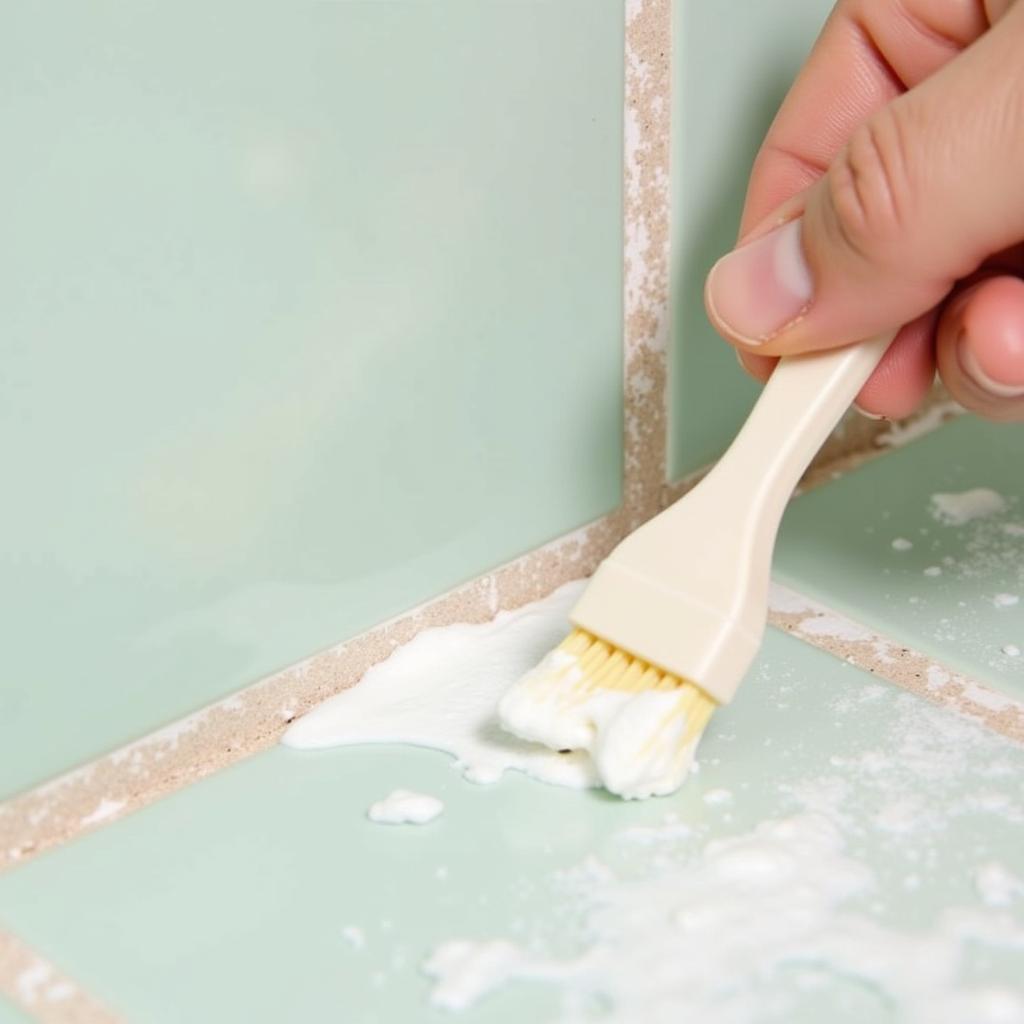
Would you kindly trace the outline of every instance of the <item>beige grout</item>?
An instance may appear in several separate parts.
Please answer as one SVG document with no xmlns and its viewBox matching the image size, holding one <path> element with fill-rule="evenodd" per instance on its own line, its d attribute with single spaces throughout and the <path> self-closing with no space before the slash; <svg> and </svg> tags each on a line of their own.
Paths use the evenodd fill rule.
<svg viewBox="0 0 1024 1024">
<path fill-rule="evenodd" d="M 118 1024 L 122 1019 L 65 975 L 49 961 L 38 954 L 9 932 L 0 931 L 0 992 L 41 1024 Z"/>
<path fill-rule="evenodd" d="M 1024 703 L 950 669 L 938 660 L 892 638 L 876 632 L 818 602 L 775 584 L 773 588 L 774 599 L 769 614 L 770 624 L 867 672 L 941 706 L 971 718 L 1012 740 L 1024 743 Z M 814 629 L 814 623 L 825 625 L 826 629 Z"/>
</svg>

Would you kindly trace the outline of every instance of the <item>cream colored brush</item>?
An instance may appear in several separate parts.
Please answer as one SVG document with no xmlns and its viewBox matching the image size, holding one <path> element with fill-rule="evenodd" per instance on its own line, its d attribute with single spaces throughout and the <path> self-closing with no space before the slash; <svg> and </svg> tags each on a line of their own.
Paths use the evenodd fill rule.
<svg viewBox="0 0 1024 1024">
<path fill-rule="evenodd" d="M 892 340 L 891 332 L 858 345 L 781 360 L 735 441 L 705 478 L 684 497 L 622 541 L 598 569 L 569 618 L 575 630 L 531 672 L 505 693 L 498 710 L 504 727 L 515 734 L 560 749 L 589 749 L 601 781 L 608 789 L 625 797 L 644 797 L 676 790 L 688 773 L 695 749 L 714 708 L 731 700 L 760 647 L 767 619 L 767 598 L 774 541 L 785 505 L 812 459 L 873 371 Z"/>
</svg>

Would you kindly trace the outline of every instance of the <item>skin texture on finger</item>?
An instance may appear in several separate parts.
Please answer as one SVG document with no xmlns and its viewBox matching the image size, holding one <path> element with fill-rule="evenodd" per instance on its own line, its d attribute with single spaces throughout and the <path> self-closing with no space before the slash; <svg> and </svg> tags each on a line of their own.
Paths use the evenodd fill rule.
<svg viewBox="0 0 1024 1024">
<path fill-rule="evenodd" d="M 778 362 L 778 358 L 763 357 L 759 355 L 736 349 L 737 358 L 742 368 L 751 376 L 762 383 L 767 381 Z"/>
<path fill-rule="evenodd" d="M 872 416 L 899 419 L 911 414 L 928 393 L 934 381 L 936 369 L 934 337 L 938 315 L 937 311 L 932 311 L 902 327 L 876 369 L 857 397 L 855 403 L 858 409 Z"/>
<path fill-rule="evenodd" d="M 827 22 L 809 58 L 782 105 L 755 160 L 741 223 L 740 238 L 745 238 L 773 224 L 776 207 L 820 178 L 858 124 L 909 88 L 929 77 L 987 30 L 989 22 L 979 4 L 962 0 L 840 0 Z"/>
<path fill-rule="evenodd" d="M 709 278 L 708 312 L 720 333 L 769 356 L 845 345 L 915 319 L 940 302 L 958 280 L 976 271 L 989 254 L 1024 239 L 1024 197 L 1020 189 L 1020 170 L 1024 162 L 1024 5 L 1015 5 L 992 30 L 916 88 L 898 97 L 858 127 L 823 179 L 810 190 L 798 240 L 789 227 L 735 251 L 715 266 Z"/>
<path fill-rule="evenodd" d="M 810 56 L 774 120 L 754 164 L 741 222 L 740 237 L 752 238 L 803 212 L 806 189 L 821 177 L 856 125 L 902 92 L 936 71 L 982 34 L 996 13 L 980 11 L 976 3 L 960 0 L 842 0 L 833 11 Z M 893 369 L 907 364 L 912 373 L 905 385 L 910 394 L 919 394 L 925 357 L 903 363 L 905 339 L 899 338 L 864 390 L 861 408 L 871 414 L 893 416 L 907 404 L 899 398 L 902 383 Z M 738 356 L 747 372 L 762 382 L 768 378 L 776 360 L 761 355 L 745 354 Z"/>
<path fill-rule="evenodd" d="M 948 390 L 966 408 L 989 419 L 1004 421 L 1024 421 L 1024 280 L 1015 276 L 997 275 L 973 284 L 958 295 L 943 312 L 937 332 L 937 360 L 940 373 Z"/>
</svg>

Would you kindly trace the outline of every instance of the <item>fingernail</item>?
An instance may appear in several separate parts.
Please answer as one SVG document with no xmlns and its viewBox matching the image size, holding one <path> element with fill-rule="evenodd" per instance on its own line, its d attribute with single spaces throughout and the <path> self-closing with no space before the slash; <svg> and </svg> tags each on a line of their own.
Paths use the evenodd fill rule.
<svg viewBox="0 0 1024 1024">
<path fill-rule="evenodd" d="M 714 265 L 707 280 L 707 302 L 712 313 L 735 338 L 749 345 L 758 345 L 771 338 L 802 315 L 809 306 L 813 292 L 813 282 L 801 246 L 801 221 L 797 219 L 789 222 L 756 240 L 729 253 Z"/>
<path fill-rule="evenodd" d="M 1003 398 L 1015 398 L 1024 397 L 1024 386 L 1017 384 L 1010 384 L 993 379 L 982 367 L 973 350 L 972 346 L 967 342 L 965 333 L 961 335 L 957 343 L 957 354 L 960 365 L 967 377 L 981 389 L 994 397 Z"/>
<path fill-rule="evenodd" d="M 865 418 L 874 421 L 878 421 L 886 418 L 881 414 L 879 414 L 868 411 L 854 404 L 855 411 Z"/>
</svg>

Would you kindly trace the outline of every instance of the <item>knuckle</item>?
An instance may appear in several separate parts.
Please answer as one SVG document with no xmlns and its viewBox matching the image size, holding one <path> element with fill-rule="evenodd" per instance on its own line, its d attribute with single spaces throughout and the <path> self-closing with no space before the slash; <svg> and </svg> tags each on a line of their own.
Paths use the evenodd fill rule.
<svg viewBox="0 0 1024 1024">
<path fill-rule="evenodd" d="M 843 243 L 865 260 L 876 262 L 883 258 L 907 228 L 913 191 L 910 185 L 910 171 L 907 164 L 903 122 L 900 116 L 890 108 L 884 108 L 857 127 L 829 173 L 829 192 L 834 218 L 834 228 Z"/>
</svg>

